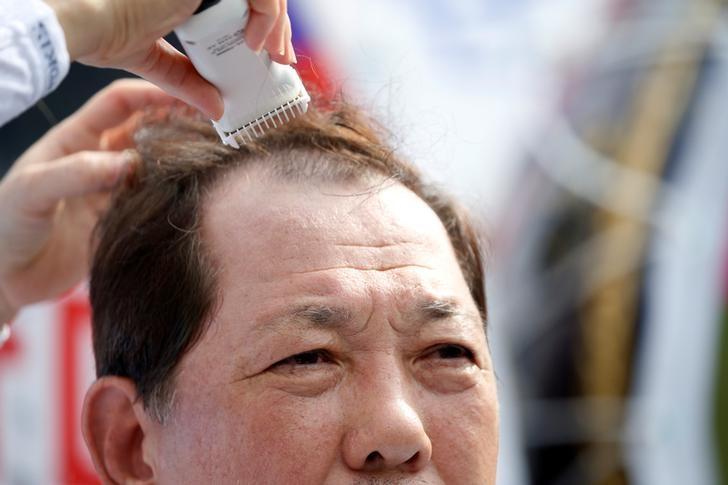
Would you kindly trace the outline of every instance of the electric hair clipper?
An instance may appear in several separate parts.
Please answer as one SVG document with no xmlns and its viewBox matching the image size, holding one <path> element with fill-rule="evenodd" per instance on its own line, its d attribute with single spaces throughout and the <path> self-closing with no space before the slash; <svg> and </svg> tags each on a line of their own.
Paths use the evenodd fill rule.
<svg viewBox="0 0 728 485">
<path fill-rule="evenodd" d="M 247 0 L 203 0 L 195 14 L 175 31 L 192 63 L 201 75 L 220 90 L 224 101 L 224 113 L 221 119 L 212 122 L 221 139 L 225 144 L 236 148 L 262 135 L 267 131 L 307 111 L 310 98 L 297 72 L 291 67 L 272 62 L 265 50 L 258 54 L 251 50 L 245 42 L 243 34 L 249 15 Z"/>
</svg>

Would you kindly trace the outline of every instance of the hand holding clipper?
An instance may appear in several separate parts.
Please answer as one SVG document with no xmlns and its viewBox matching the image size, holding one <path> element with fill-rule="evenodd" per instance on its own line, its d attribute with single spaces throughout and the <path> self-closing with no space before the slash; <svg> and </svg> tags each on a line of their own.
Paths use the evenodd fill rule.
<svg viewBox="0 0 728 485">
<path fill-rule="evenodd" d="M 262 135 L 269 129 L 274 128 L 307 110 L 310 98 L 297 73 L 292 67 L 274 63 L 266 52 L 256 53 L 245 41 L 243 33 L 250 12 L 246 0 L 211 0 L 203 2 L 199 9 L 187 22 L 175 30 L 190 60 L 201 75 L 220 90 L 224 103 L 224 115 L 213 124 L 224 143 L 235 148 Z"/>
</svg>

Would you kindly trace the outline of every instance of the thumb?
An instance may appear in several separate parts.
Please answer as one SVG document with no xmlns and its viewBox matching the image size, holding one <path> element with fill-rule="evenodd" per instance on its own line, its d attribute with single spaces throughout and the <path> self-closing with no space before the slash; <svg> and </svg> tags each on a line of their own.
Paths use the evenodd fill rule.
<svg viewBox="0 0 728 485">
<path fill-rule="evenodd" d="M 30 197 L 21 206 L 25 212 L 42 215 L 55 209 L 60 201 L 66 198 L 77 197 L 110 190 L 118 184 L 134 167 L 139 157 L 132 149 L 121 152 L 95 152 L 89 151 L 79 152 L 48 163 L 30 166 L 21 176 L 22 180 L 16 185 L 20 195 L 25 194 Z"/>
</svg>

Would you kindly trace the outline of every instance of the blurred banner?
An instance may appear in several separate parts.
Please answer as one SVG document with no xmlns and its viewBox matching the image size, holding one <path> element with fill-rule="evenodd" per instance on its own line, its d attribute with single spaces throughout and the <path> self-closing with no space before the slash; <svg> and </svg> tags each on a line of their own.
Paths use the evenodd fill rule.
<svg viewBox="0 0 728 485">
<path fill-rule="evenodd" d="M 474 0 L 384 1 L 289 0 L 299 69 L 306 84 L 324 97 L 344 92 L 349 100 L 374 113 L 393 132 L 395 146 L 471 207 L 492 247 L 489 265 L 490 343 L 498 373 L 501 408 L 501 449 L 498 484 L 612 485 L 631 483 L 653 485 L 728 483 L 728 161 L 728 58 L 725 10 L 718 0 Z M 14 324 L 12 340 L 0 350 L 0 484 L 97 484 L 80 432 L 80 410 L 85 390 L 94 377 L 88 305 L 83 287 L 59 301 L 25 309 Z M 33 109 L 0 130 L 0 163 L 5 169 L 51 126 L 75 110 L 96 91 L 123 73 L 75 65 L 61 87 Z"/>
<path fill-rule="evenodd" d="M 94 378 L 93 359 L 91 347 L 90 314 L 85 291 L 79 290 L 55 304 L 39 305 L 24 311 L 14 324 L 12 338 L 0 351 L 0 431 L 0 483 L 20 484 L 97 483 L 80 431 L 80 410 L 86 390 Z"/>
</svg>

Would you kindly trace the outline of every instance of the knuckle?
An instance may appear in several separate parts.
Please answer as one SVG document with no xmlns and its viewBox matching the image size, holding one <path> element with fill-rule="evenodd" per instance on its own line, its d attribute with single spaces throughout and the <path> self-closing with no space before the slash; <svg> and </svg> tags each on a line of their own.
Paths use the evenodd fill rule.
<svg viewBox="0 0 728 485">
<path fill-rule="evenodd" d="M 99 185 L 105 185 L 112 182 L 114 178 L 114 171 L 109 169 L 114 165 L 110 164 L 112 157 L 109 153 L 108 157 L 96 152 L 85 151 L 77 153 L 71 169 L 78 173 L 75 174 L 84 185 L 89 187 Z"/>
<path fill-rule="evenodd" d="M 99 93 L 100 103 L 105 105 L 109 105 L 115 102 L 116 99 L 125 92 L 132 88 L 135 80 L 129 79 L 119 79 L 112 82 Z"/>
<path fill-rule="evenodd" d="M 131 79 L 116 79 L 107 86 L 106 91 L 111 92 L 116 92 L 125 90 L 135 84 L 137 80 Z"/>
</svg>

